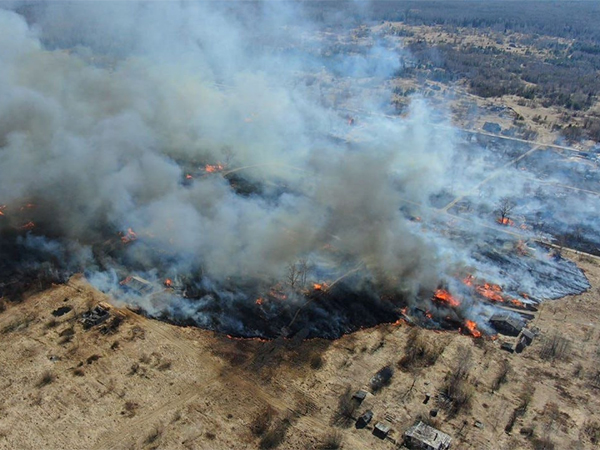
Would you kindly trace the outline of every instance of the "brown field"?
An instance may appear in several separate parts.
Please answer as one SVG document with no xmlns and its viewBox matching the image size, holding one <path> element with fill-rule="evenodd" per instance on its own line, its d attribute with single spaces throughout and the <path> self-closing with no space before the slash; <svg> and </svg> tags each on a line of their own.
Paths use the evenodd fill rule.
<svg viewBox="0 0 600 450">
<path fill-rule="evenodd" d="M 421 415 L 454 438 L 453 449 L 487 449 L 544 448 L 543 439 L 551 440 L 557 448 L 597 448 L 600 417 L 598 366 L 600 355 L 597 294 L 600 287 L 600 269 L 597 260 L 582 256 L 578 262 L 586 272 L 592 285 L 590 292 L 544 304 L 531 325 L 540 328 L 540 336 L 522 354 L 510 354 L 500 349 L 500 340 L 476 339 L 457 334 L 416 329 L 404 323 L 363 330 L 333 342 L 316 340 L 302 342 L 235 340 L 200 329 L 178 327 L 139 316 L 127 309 L 111 308 L 112 316 L 121 315 L 125 318 L 116 331 L 102 334 L 101 325 L 85 331 L 77 317 L 91 306 L 108 299 L 88 285 L 82 277 L 75 277 L 68 282 L 32 296 L 20 304 L 10 305 L 0 316 L 0 331 L 2 339 L 0 374 L 0 449 L 124 449 L 153 448 L 222 449 L 267 448 L 274 443 L 281 449 L 318 449 L 332 436 L 342 439 L 342 449 L 382 449 L 399 447 L 403 432 Z M 396 370 L 389 386 L 369 395 L 356 411 L 348 411 L 355 418 L 367 409 L 373 409 L 374 419 L 365 430 L 340 417 L 340 399 L 346 390 L 368 389 L 371 377 L 387 364 Z M 434 397 L 447 383 L 444 378 L 460 369 L 467 371 L 461 382 L 469 402 L 453 415 Z M 556 337 L 569 346 L 552 361 L 539 358 L 544 341 Z M 427 363 L 417 357 L 402 370 L 398 364 L 407 353 L 408 343 L 418 343 L 432 359 Z M 375 422 L 386 419 L 393 428 L 388 440 L 381 440 L 370 433 Z M 492 389 L 504 360 L 509 366 L 507 381 Z M 525 401 L 525 414 L 518 414 L 511 432 L 504 431 L 513 413 Z M 55 318 L 51 312 L 64 305 L 73 307 L 69 313 Z M 429 417 L 431 409 L 440 409 L 436 418 Z M 433 396 L 428 404 L 423 404 L 426 392 Z"/>
</svg>

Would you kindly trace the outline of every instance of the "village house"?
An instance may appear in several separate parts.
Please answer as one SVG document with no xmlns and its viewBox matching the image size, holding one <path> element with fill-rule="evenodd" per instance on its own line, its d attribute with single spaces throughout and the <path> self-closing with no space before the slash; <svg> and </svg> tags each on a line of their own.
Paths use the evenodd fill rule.
<svg viewBox="0 0 600 450">
<path fill-rule="evenodd" d="M 493 327 L 500 333 L 506 335 L 513 336 L 517 337 L 525 325 L 524 321 L 512 315 L 506 314 L 495 314 L 489 320 Z"/>
<path fill-rule="evenodd" d="M 449 449 L 452 440 L 450 436 L 420 421 L 419 421 L 407 430 L 404 434 L 404 442 L 405 446 L 411 449 L 426 450 L 445 450 Z"/>
</svg>

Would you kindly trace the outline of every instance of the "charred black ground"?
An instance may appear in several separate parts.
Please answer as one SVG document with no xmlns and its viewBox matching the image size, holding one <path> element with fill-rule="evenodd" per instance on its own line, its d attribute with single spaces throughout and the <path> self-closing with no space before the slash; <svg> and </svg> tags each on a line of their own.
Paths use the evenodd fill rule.
<svg viewBox="0 0 600 450">
<path fill-rule="evenodd" d="M 0 248 L 0 296 L 18 302 L 27 294 L 67 280 L 72 274 L 82 271 L 91 279 L 97 271 L 113 269 L 119 288 L 112 295 L 153 318 L 184 326 L 195 326 L 237 337 L 271 339 L 281 337 L 321 338 L 334 339 L 359 329 L 408 318 L 424 327 L 438 329 L 460 329 L 466 318 L 476 318 L 482 329 L 490 316 L 505 306 L 489 301 L 459 281 L 468 272 L 464 267 L 456 273 L 456 279 L 439 285 L 460 299 L 461 305 L 456 307 L 431 300 L 431 292 L 421 292 L 421 298 L 407 298 L 397 293 L 384 291 L 359 270 L 331 287 L 313 285 L 300 289 L 291 289 L 283 283 L 273 286 L 242 285 L 232 280 L 228 286 L 218 285 L 203 277 L 202 272 L 179 274 L 172 281 L 161 272 L 161 257 L 150 263 L 150 269 L 128 260 L 126 250 L 133 246 L 147 246 L 143 241 L 131 240 L 113 231 L 90 245 L 89 260 L 79 262 L 75 244 L 45 239 L 42 228 L 16 226 L 3 215 Z M 552 248 L 530 243 L 525 251 L 510 238 L 500 238 L 489 232 L 470 243 L 476 250 L 472 257 L 479 270 L 493 270 L 504 279 L 504 294 L 526 303 L 520 308 L 511 308 L 510 312 L 526 319 L 532 316 L 528 313 L 540 301 L 582 292 L 589 288 L 587 278 L 574 263 L 563 258 Z M 21 212 L 17 223 L 35 221 L 35 207 L 29 207 L 26 213 Z M 474 239 L 456 227 L 447 232 L 467 243 Z M 147 286 L 128 282 L 132 276 L 148 282 Z M 144 307 L 149 302 L 154 306 L 152 311 Z"/>
</svg>

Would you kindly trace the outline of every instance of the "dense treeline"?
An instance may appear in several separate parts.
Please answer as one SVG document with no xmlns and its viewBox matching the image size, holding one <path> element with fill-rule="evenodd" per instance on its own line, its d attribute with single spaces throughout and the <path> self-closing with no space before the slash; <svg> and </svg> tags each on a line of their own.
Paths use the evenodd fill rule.
<svg viewBox="0 0 600 450">
<path fill-rule="evenodd" d="M 600 62 L 600 54 L 590 59 L 589 54 L 569 49 L 562 51 L 554 57 L 542 59 L 525 54 L 506 52 L 496 47 L 484 47 L 469 45 L 458 47 L 448 44 L 430 46 L 423 41 L 408 45 L 412 60 L 407 61 L 407 68 L 399 72 L 400 76 L 410 77 L 420 72 L 426 72 L 429 79 L 445 82 L 464 78 L 468 80 L 472 92 L 483 97 L 495 97 L 510 94 L 517 95 L 527 99 L 540 98 L 544 106 L 559 105 L 576 111 L 586 109 L 593 104 L 600 89 L 600 78 L 597 73 Z"/>
<path fill-rule="evenodd" d="M 600 40 L 600 6 L 597 2 L 581 1 L 569 1 L 555 2 L 490 0 L 467 2 L 463 1 L 413 2 L 395 2 L 373 1 L 373 16 L 383 20 L 390 20 L 394 17 L 409 24 L 422 25 L 447 25 L 457 27 L 490 28 L 496 31 L 509 31 L 594 41 Z"/>
<path fill-rule="evenodd" d="M 341 1 L 309 1 L 303 2 L 313 18 L 332 24 L 364 23 L 365 16 L 372 20 L 400 21 L 412 25 L 442 25 L 452 27 L 489 28 L 498 31 L 508 31 L 584 40 L 589 42 L 600 41 L 600 3 L 591 1 L 518 1 L 496 0 L 462 1 L 453 0 L 443 1 L 406 1 L 402 0 L 392 1 L 387 0 L 357 1 L 339 0 Z"/>
</svg>

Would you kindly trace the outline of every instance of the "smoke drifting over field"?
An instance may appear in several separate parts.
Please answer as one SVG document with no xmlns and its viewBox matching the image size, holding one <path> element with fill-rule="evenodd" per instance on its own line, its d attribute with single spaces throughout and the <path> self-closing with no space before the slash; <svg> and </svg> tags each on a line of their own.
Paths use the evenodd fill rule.
<svg viewBox="0 0 600 450">
<path fill-rule="evenodd" d="M 428 204 L 430 198 L 452 182 L 448 169 L 455 155 L 455 134 L 450 127 L 434 126 L 427 104 L 415 98 L 407 115 L 400 121 L 372 116 L 356 127 L 323 99 L 324 66 L 333 64 L 338 77 L 358 77 L 376 87 L 399 68 L 393 52 L 384 45 L 375 45 L 366 55 L 326 59 L 318 41 L 310 37 L 315 27 L 296 3 L 272 2 L 246 7 L 237 4 L 158 2 L 82 2 L 14 5 L 15 11 L 0 10 L 0 204 L 6 205 L 0 226 L 7 232 L 27 225 L 19 221 L 29 213 L 35 224 L 18 236 L 17 246 L 39 252 L 69 271 L 85 271 L 92 283 L 114 293 L 129 271 L 161 284 L 166 277 L 197 291 L 194 302 L 173 293 L 128 298 L 153 314 L 168 311 L 167 315 L 217 329 L 245 334 L 261 334 L 243 321 L 246 312 L 265 291 L 299 306 L 307 299 L 304 293 L 314 283 L 331 282 L 345 274 L 345 296 L 368 296 L 375 305 L 383 302 L 373 291 L 414 304 L 471 261 L 465 248 L 431 229 L 428 234 L 400 208 L 408 202 Z M 336 322 L 339 312 L 323 309 L 311 321 Z M 290 287 L 290 271 L 304 261 L 302 282 Z M 261 303 L 261 314 L 268 318 L 280 313 L 278 308 Z M 390 319 L 394 301 L 373 315 Z M 372 109 L 382 99 L 365 97 L 361 100 Z M 348 328 L 344 323 L 329 334 L 336 335 Z M 352 132 L 352 143 L 338 139 Z"/>
</svg>

